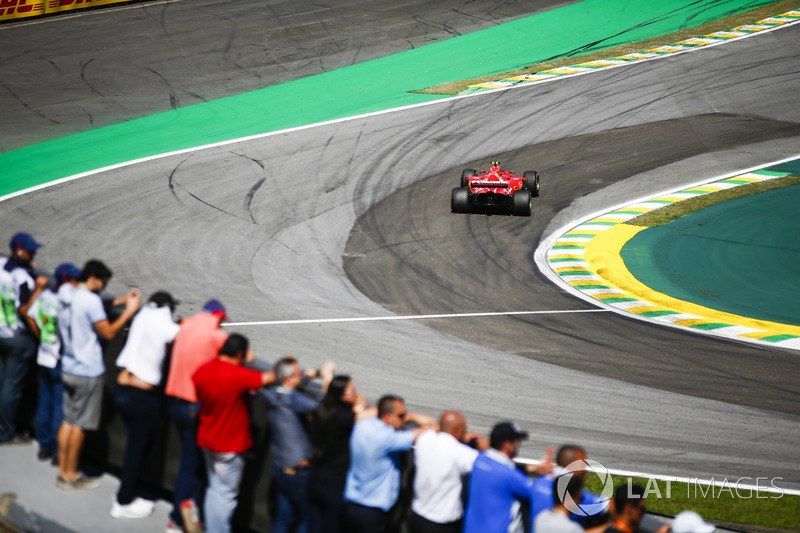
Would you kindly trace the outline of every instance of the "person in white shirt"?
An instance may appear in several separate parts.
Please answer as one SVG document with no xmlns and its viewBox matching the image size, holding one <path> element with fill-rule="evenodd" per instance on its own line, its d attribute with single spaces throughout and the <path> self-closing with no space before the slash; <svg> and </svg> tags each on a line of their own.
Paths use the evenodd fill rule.
<svg viewBox="0 0 800 533">
<path fill-rule="evenodd" d="M 159 414 L 161 397 L 158 387 L 162 380 L 162 367 L 169 345 L 178 333 L 179 325 L 173 320 L 173 312 L 177 302 L 168 292 L 160 291 L 153 294 L 147 303 L 134 317 L 126 342 L 116 362 L 116 366 L 120 368 L 115 393 L 115 404 L 127 427 L 127 442 L 120 477 L 120 487 L 110 513 L 113 518 L 143 518 L 153 513 L 154 503 L 136 496 L 136 480 Z"/>
<path fill-rule="evenodd" d="M 414 452 L 415 473 L 413 486 L 414 493 L 408 525 L 410 533 L 447 532 L 460 533 L 464 509 L 463 502 L 463 480 L 471 471 L 479 450 L 462 443 L 468 438 L 467 429 L 467 422 L 463 414 L 455 411 L 445 411 L 440 417 L 440 431 L 430 430 L 421 434 L 415 443 Z"/>
</svg>

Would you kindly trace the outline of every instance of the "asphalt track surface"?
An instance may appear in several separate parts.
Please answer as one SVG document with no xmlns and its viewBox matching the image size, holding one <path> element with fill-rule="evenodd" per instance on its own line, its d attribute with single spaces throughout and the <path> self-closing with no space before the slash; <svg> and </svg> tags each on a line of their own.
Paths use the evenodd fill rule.
<svg viewBox="0 0 800 533">
<path fill-rule="evenodd" d="M 530 258 L 541 237 L 578 218 L 628 200 L 796 154 L 800 132 L 800 72 L 795 52 L 800 32 L 796 26 L 705 50 L 585 76 L 327 125 L 138 164 L 9 200 L 0 213 L 1 226 L 26 228 L 48 245 L 39 256 L 40 263 L 101 257 L 115 269 L 110 291 L 118 294 L 135 285 L 147 293 L 163 287 L 182 299 L 181 313 L 194 313 L 209 296 L 224 299 L 235 322 L 306 319 L 310 322 L 237 326 L 251 338 L 259 356 L 270 361 L 289 351 L 310 366 L 332 357 L 372 400 L 390 390 L 406 397 L 411 408 L 434 414 L 445 408 L 463 409 L 476 429 L 486 430 L 499 419 L 513 418 L 533 433 L 522 454 L 536 458 L 549 443 L 580 442 L 606 467 L 705 477 L 782 477 L 784 486 L 800 487 L 800 470 L 794 454 L 800 431 L 797 359 L 796 355 L 674 332 L 600 311 L 552 286 L 536 270 Z M 510 168 L 540 170 L 544 186 L 532 218 L 449 214 L 449 194 L 463 167 L 484 165 L 497 156 Z M 162 44 L 142 38 L 130 53 L 162 73 L 165 61 L 189 78 L 203 70 L 189 60 L 204 57 L 205 45 L 231 36 L 230 19 L 220 13 L 192 48 L 186 44 L 171 62 Z M 153 112 L 135 86 L 142 81 L 118 71 L 119 96 L 89 97 L 83 107 L 114 108 L 91 119 L 107 123 Z M 103 17 L 144 17 L 159 21 L 177 3 L 81 17 L 81 31 L 97 43 L 113 43 L 123 32 Z M 508 317 L 348 321 L 352 318 L 489 311 L 534 311 L 542 314 Z M 42 120 L 41 135 L 59 135 L 85 127 L 77 104 L 69 121 Z M 52 32 L 51 40 L 31 38 L 56 58 L 67 39 L 47 22 L 28 26 L 26 32 Z M 249 80 L 207 79 L 209 98 L 246 87 L 254 76 L 242 68 Z M 343 42 L 351 27 L 325 25 L 334 42 Z M 492 2 L 474 2 L 485 20 L 498 6 Z M 14 123 L 22 136 L 37 136 L 36 126 L 26 133 L 23 118 Z M 3 40 L 23 38 L 18 31 L 2 29 Z M 159 87 L 159 111 L 169 92 Z M 479 29 L 470 15 L 463 30 Z M 16 112 L 29 113 L 30 106 L 20 102 Z"/>
</svg>

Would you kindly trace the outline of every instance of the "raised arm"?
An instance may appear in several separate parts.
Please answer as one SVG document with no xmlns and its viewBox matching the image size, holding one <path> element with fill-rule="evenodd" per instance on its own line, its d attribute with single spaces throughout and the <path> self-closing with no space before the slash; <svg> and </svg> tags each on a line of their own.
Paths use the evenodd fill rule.
<svg viewBox="0 0 800 533">
<path fill-rule="evenodd" d="M 100 337 L 106 340 L 111 340 L 117 335 L 122 328 L 135 314 L 138 311 L 141 299 L 140 293 L 138 289 L 133 289 L 124 297 L 115 299 L 115 301 L 122 299 L 125 304 L 125 308 L 119 317 L 112 322 L 107 319 L 102 320 L 94 323 L 94 329 Z"/>
</svg>

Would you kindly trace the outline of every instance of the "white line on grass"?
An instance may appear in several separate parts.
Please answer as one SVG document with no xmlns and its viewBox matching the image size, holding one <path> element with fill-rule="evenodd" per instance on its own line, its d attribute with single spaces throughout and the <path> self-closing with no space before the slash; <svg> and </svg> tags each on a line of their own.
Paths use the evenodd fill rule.
<svg viewBox="0 0 800 533">
<path fill-rule="evenodd" d="M 800 490 L 780 487 L 773 484 L 777 480 L 784 480 L 780 477 L 772 478 L 754 478 L 749 476 L 731 477 L 704 479 L 692 477 L 647 473 L 615 469 L 606 469 L 605 472 L 614 476 L 642 479 L 653 479 L 661 481 L 719 487 L 727 492 L 734 491 L 738 494 L 742 491 L 750 495 L 754 493 L 769 493 L 783 495 L 791 495 L 800 496 Z M 536 465 L 541 464 L 539 460 L 520 458 L 515 458 L 514 461 L 521 464 L 529 464 Z M 744 481 L 756 481 L 756 485 Z M 767 484 L 760 484 L 761 479 Z M 586 469 L 593 470 L 588 465 Z M 701 494 L 707 494 L 700 489 Z"/>
</svg>

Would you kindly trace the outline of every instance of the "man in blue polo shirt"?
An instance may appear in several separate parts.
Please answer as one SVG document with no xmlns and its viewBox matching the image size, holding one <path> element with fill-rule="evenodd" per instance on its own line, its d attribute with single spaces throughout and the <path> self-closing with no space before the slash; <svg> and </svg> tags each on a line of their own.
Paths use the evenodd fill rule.
<svg viewBox="0 0 800 533">
<path fill-rule="evenodd" d="M 533 498 L 533 480 L 517 468 L 512 459 L 518 455 L 522 440 L 528 438 L 528 433 L 521 431 L 517 425 L 511 422 L 504 422 L 496 425 L 490 434 L 490 448 L 479 455 L 474 464 L 470 480 L 468 500 L 464 522 L 464 533 L 522 533 L 524 529 L 522 518 L 521 505 L 529 505 Z"/>
<path fill-rule="evenodd" d="M 381 533 L 388 530 L 389 511 L 398 499 L 401 479 L 400 460 L 402 452 L 410 450 L 418 436 L 426 430 L 438 426 L 433 419 L 425 415 L 407 413 L 403 399 L 397 396 L 387 395 L 379 400 L 377 418 L 367 418 L 356 423 L 350 439 L 351 465 L 348 471 L 345 490 L 346 510 L 346 530 L 351 533 Z M 402 430 L 407 420 L 415 422 L 421 427 L 411 430 Z"/>
</svg>

